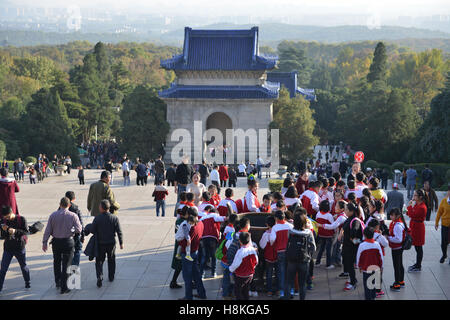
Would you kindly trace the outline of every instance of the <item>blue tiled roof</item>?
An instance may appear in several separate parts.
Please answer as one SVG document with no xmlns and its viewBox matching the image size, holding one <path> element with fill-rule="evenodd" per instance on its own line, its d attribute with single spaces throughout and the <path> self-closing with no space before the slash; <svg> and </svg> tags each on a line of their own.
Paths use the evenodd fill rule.
<svg viewBox="0 0 450 320">
<path fill-rule="evenodd" d="M 314 93 L 314 89 L 304 89 L 297 86 L 297 71 L 291 72 L 267 72 L 267 81 L 273 82 L 277 82 L 286 87 L 290 93 L 290 97 L 293 98 L 297 93 L 303 95 L 306 100 L 311 101 L 317 99 Z"/>
<path fill-rule="evenodd" d="M 170 98 L 215 99 L 274 99 L 278 98 L 279 88 L 279 84 L 269 84 L 261 86 L 216 86 L 184 85 L 179 85 L 173 84 L 170 88 L 159 92 L 159 96 L 162 98 Z"/>
<path fill-rule="evenodd" d="M 278 57 L 272 56 L 259 55 L 259 46 L 258 27 L 254 27 L 249 30 L 195 30 L 186 26 L 183 53 L 166 60 L 161 60 L 161 67 L 174 70 L 266 70 L 275 68 Z"/>
</svg>

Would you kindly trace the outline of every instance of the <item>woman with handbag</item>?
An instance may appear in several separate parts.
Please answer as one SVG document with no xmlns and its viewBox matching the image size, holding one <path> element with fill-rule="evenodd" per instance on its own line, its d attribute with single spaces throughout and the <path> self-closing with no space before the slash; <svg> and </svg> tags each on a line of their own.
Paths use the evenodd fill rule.
<svg viewBox="0 0 450 320">
<path fill-rule="evenodd" d="M 408 272 L 421 272 L 421 264 L 423 257 L 423 247 L 425 243 L 425 226 L 424 222 L 427 216 L 426 195 L 424 189 L 419 189 L 414 192 L 413 199 L 409 203 L 407 210 L 407 215 L 411 218 L 410 223 L 411 236 L 413 240 L 413 244 L 415 248 L 417 254 L 416 259 L 416 264 L 408 268 Z"/>
</svg>

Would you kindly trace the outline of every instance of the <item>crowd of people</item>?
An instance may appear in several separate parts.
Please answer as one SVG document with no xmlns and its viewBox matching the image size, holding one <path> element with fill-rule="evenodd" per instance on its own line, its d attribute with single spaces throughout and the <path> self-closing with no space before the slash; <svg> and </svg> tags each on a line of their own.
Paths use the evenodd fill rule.
<svg viewBox="0 0 450 320">
<path fill-rule="evenodd" d="M 207 187 L 200 182 L 201 174 L 194 171 L 188 163 L 179 164 L 181 177 L 175 183 L 178 195 L 175 246 L 172 267 L 175 271 L 170 285 L 173 289 L 182 287 L 177 283 L 178 276 L 182 273 L 185 285 L 185 296 L 181 299 L 192 299 L 194 282 L 198 298 L 203 299 L 207 297 L 202 281 L 206 276 L 206 270 L 211 269 L 210 277 L 216 277 L 216 265 L 218 260 L 223 269 L 222 294 L 224 299 L 247 299 L 258 295 L 257 291 L 264 291 L 267 296 L 288 299 L 298 294 L 300 299 L 305 299 L 307 290 L 313 290 L 315 268 L 320 267 L 325 253 L 325 269 L 343 268 L 338 278 L 347 280 L 342 290 L 351 291 L 357 287 L 356 268 L 363 273 L 363 284 L 366 300 L 372 300 L 385 295 L 381 286 L 374 288 L 368 285 L 368 279 L 378 271 L 378 278 L 387 272 L 384 267 L 385 256 L 389 248 L 392 256 L 394 281 L 389 287 L 391 291 L 401 291 L 405 286 L 404 277 L 403 252 L 414 246 L 416 253 L 416 262 L 407 268 L 407 272 L 421 272 L 425 239 L 425 222 L 433 209 L 437 210 L 435 225 L 437 231 L 441 223 L 442 264 L 446 261 L 450 219 L 450 188 L 438 208 L 436 199 L 425 188 L 415 189 L 406 206 L 403 194 L 398 191 L 398 183 L 393 183 L 393 190 L 387 193 L 381 188 L 380 180 L 370 172 L 367 176 L 361 169 L 360 163 L 354 163 L 345 182 L 339 172 L 334 172 L 330 178 L 320 175 L 310 182 L 310 174 L 305 170 L 301 171 L 296 180 L 288 175 L 281 191 L 264 195 L 261 203 L 258 198 L 258 182 L 254 176 L 247 179 L 248 190 L 242 199 L 233 199 L 233 188 L 225 189 L 225 199 L 220 197 L 220 183 L 211 176 L 211 181 L 217 181 Z M 244 215 L 239 218 L 238 214 L 247 212 L 259 213 L 266 216 L 265 231 L 260 238 L 256 232 L 248 231 L 253 227 L 250 219 Z M 405 215 L 410 218 L 410 224 L 406 224 Z M 257 290 L 258 283 L 264 287 Z"/>
<path fill-rule="evenodd" d="M 363 285 L 366 299 L 371 300 L 385 295 L 381 287 L 374 288 L 367 285 L 368 279 L 378 271 L 380 276 L 393 271 L 395 280 L 389 288 L 393 291 L 401 291 L 405 286 L 404 277 L 403 252 L 413 246 L 416 252 L 416 262 L 407 268 L 407 272 L 421 272 L 425 240 L 425 221 L 429 219 L 433 210 L 437 210 L 435 224 L 436 230 L 441 227 L 442 264 L 447 258 L 450 221 L 450 188 L 439 206 L 435 192 L 430 187 L 430 181 L 426 180 L 424 188 L 412 190 L 411 199 L 405 200 L 396 182 L 389 193 L 384 192 L 378 177 L 371 172 L 362 172 L 360 163 L 354 163 L 346 179 L 336 170 L 329 178 L 326 173 L 313 175 L 305 168 L 295 177 L 288 174 L 280 191 L 266 194 L 259 201 L 258 192 L 257 165 L 246 177 L 248 189 L 243 198 L 234 198 L 237 176 L 236 170 L 224 164 L 209 166 L 204 162 L 197 166 L 191 166 L 186 158 L 178 166 L 170 165 L 167 170 L 160 155 L 150 167 L 155 180 L 154 197 L 157 215 L 165 216 L 165 199 L 169 193 L 169 186 L 173 186 L 177 195 L 174 251 L 171 267 L 175 270 L 169 288 L 182 288 L 176 281 L 181 273 L 184 279 L 185 293 L 182 299 L 207 298 L 202 279 L 209 277 L 216 278 L 218 263 L 223 271 L 221 288 L 223 299 L 246 300 L 263 292 L 268 297 L 305 299 L 308 290 L 314 290 L 314 274 L 322 264 L 326 269 L 343 268 L 338 278 L 348 280 L 343 287 L 346 292 L 357 288 L 356 268 L 363 273 Z M 79 264 L 85 236 L 93 234 L 84 252 L 95 262 L 98 288 L 103 284 L 103 262 L 108 258 L 108 280 L 114 282 L 116 239 L 123 250 L 123 237 L 117 213 L 120 208 L 111 189 L 113 166 L 110 159 L 104 166 L 100 180 L 90 185 L 86 208 L 95 219 L 91 224 L 85 225 L 73 191 L 67 191 L 60 201 L 58 210 L 50 215 L 43 237 L 42 251 L 47 251 L 50 238 L 53 252 L 55 283 L 63 295 L 70 291 L 67 285 L 67 266 Z M 21 267 L 27 289 L 31 286 L 30 272 L 26 264 L 26 239 L 30 231 L 25 218 L 20 215 L 14 194 L 20 190 L 17 181 L 8 177 L 7 167 L 0 168 L 0 205 L 4 223 L 1 227 L 1 236 L 5 241 L 0 274 L 0 291 L 12 257 L 16 257 Z M 129 172 L 134 169 L 137 173 L 137 185 L 146 185 L 149 167 L 138 158 L 132 166 L 126 154 L 122 159 L 122 168 L 125 185 L 129 185 Z M 252 217 L 240 213 L 262 214 L 266 225 L 254 224 Z M 393 270 L 385 270 L 384 263 L 389 247 L 392 254 Z M 410 224 L 406 224 L 405 215 L 410 218 Z M 43 154 L 39 161 L 46 164 Z"/>
</svg>

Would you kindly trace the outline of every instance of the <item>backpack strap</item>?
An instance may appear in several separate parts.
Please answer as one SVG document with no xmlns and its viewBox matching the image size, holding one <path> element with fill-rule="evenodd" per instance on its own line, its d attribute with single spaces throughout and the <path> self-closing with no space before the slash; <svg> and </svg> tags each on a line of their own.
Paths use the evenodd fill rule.
<svg viewBox="0 0 450 320">
<path fill-rule="evenodd" d="M 359 221 L 361 225 L 362 231 L 364 231 L 365 227 L 365 226 L 364 222 L 360 219 L 356 217 L 352 219 L 350 223 L 350 228 L 352 228 L 352 225 L 354 220 L 358 220 Z"/>
</svg>

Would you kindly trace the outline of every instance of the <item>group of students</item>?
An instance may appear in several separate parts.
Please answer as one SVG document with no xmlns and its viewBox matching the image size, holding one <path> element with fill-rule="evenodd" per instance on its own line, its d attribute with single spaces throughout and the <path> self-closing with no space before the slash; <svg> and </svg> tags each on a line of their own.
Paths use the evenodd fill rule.
<svg viewBox="0 0 450 320">
<path fill-rule="evenodd" d="M 344 268 L 337 278 L 348 279 L 344 287 L 345 292 L 353 290 L 357 287 L 356 268 L 362 272 L 366 299 L 371 300 L 385 295 L 380 285 L 375 287 L 367 285 L 371 276 L 376 273 L 382 278 L 386 249 L 391 248 L 395 282 L 389 287 L 393 291 L 399 291 L 405 287 L 403 260 L 403 251 L 414 245 L 416 252 L 416 263 L 408 268 L 408 272 L 420 272 L 422 267 L 426 212 L 425 193 L 422 189 L 416 190 L 405 212 L 411 220 L 408 228 L 401 208 L 392 208 L 386 217 L 383 204 L 387 201 L 387 194 L 379 187 L 380 181 L 375 177 L 367 178 L 363 172 L 358 172 L 346 182 L 342 180 L 339 173 L 329 179 L 322 177 L 309 183 L 306 172 L 301 172 L 296 184 L 292 178 L 287 178 L 281 191 L 264 195 L 262 203 L 257 199 L 258 182 L 254 179 L 248 179 L 248 190 L 242 199 L 233 200 L 233 189 L 226 189 L 226 199 L 213 201 L 207 191 L 202 196 L 202 202 L 197 207 L 192 201 L 193 195 L 189 193 L 182 194 L 178 224 L 183 223 L 176 236 L 177 244 L 182 247 L 175 257 L 181 258 L 183 252 L 187 260 L 195 265 L 194 251 L 198 261 L 200 282 L 210 259 L 212 276 L 216 276 L 216 256 L 223 268 L 222 294 L 225 299 L 230 299 L 233 291 L 236 299 L 247 299 L 258 295 L 253 278 L 257 264 L 264 270 L 266 295 L 287 299 L 297 295 L 304 300 L 306 289 L 313 290 L 314 268 L 320 266 L 323 254 L 326 254 L 326 269 Z M 257 212 L 266 213 L 266 229 L 258 244 L 252 241 L 249 231 L 251 221 L 244 216 L 239 219 L 236 213 Z M 198 242 L 193 249 L 190 229 L 200 223 L 204 226 Z M 170 287 L 178 287 L 175 275 Z M 385 222 L 386 218 L 391 219 L 390 225 Z M 234 279 L 234 285 L 230 283 L 232 274 Z M 194 279 L 198 290 L 199 282 Z M 193 297 L 187 293 L 185 298 Z M 317 256 L 313 257 L 317 248 Z"/>
</svg>

